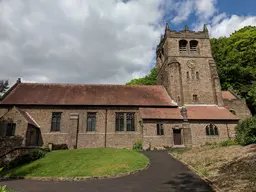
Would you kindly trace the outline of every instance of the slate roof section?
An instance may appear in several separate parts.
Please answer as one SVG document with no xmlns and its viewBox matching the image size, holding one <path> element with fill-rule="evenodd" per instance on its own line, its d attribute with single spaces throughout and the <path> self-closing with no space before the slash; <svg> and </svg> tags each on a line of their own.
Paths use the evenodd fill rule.
<svg viewBox="0 0 256 192">
<path fill-rule="evenodd" d="M 233 100 L 238 98 L 234 95 L 234 94 L 229 91 L 222 91 L 222 98 L 228 100 Z"/>
<path fill-rule="evenodd" d="M 52 84 L 30 83 L 19 83 L 15 87 L 1 102 L 1 104 L 20 105 L 92 105 L 90 106 L 96 105 L 119 106 L 117 105 L 128 106 L 160 106 L 158 107 L 177 106 L 172 101 L 164 87 L 159 85 L 149 86 L 116 85 L 97 85 L 75 84 Z"/>
<path fill-rule="evenodd" d="M 204 120 L 239 120 L 239 118 L 233 114 L 227 109 L 225 107 L 211 106 L 186 106 L 187 111 L 187 115 L 188 119 L 193 120 L 191 119 Z"/>
</svg>

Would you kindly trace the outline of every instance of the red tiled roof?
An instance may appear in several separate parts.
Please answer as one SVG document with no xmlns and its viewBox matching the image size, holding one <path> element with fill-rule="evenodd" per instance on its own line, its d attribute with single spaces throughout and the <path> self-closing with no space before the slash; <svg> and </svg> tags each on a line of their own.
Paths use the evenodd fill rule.
<svg viewBox="0 0 256 192">
<path fill-rule="evenodd" d="M 39 126 L 36 122 L 29 114 L 29 113 L 17 108 L 18 110 L 21 114 L 22 116 L 23 114 L 23 116 L 27 121 L 29 124 L 34 125 L 34 126 L 39 128 Z"/>
<path fill-rule="evenodd" d="M 20 104 L 37 105 L 111 105 L 149 106 L 175 106 L 168 94 L 163 86 L 142 86 L 120 85 L 96 85 L 74 84 L 51 84 L 29 83 L 20 83 L 2 100 L 1 104 L 9 104 L 16 105 Z"/>
<path fill-rule="evenodd" d="M 225 107 L 211 106 L 186 106 L 188 117 L 188 119 L 197 119 L 218 120 L 239 120 L 239 118 L 233 114 L 227 109 Z"/>
<path fill-rule="evenodd" d="M 239 118 L 231 113 L 227 109 L 223 107 L 213 106 L 186 106 L 187 112 L 187 119 L 190 120 L 239 120 Z M 144 119 L 183 119 L 180 112 L 181 108 L 140 108 L 139 111 L 141 118 Z"/>
<path fill-rule="evenodd" d="M 140 108 L 139 111 L 140 115 L 142 119 L 183 119 L 180 113 L 180 108 Z"/>
<path fill-rule="evenodd" d="M 222 91 L 222 98 L 225 99 L 230 100 L 237 99 L 235 95 L 234 95 L 229 91 Z"/>
</svg>

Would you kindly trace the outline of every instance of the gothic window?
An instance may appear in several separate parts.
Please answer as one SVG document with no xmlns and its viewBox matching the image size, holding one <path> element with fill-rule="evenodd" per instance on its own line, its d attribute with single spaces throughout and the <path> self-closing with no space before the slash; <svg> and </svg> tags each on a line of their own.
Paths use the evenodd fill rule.
<svg viewBox="0 0 256 192">
<path fill-rule="evenodd" d="M 16 124 L 14 123 L 8 123 L 7 126 L 5 136 L 14 136 L 15 134 Z"/>
<path fill-rule="evenodd" d="M 179 43 L 179 51 L 180 53 L 184 53 L 187 52 L 187 46 L 188 42 L 185 40 L 180 40 Z"/>
<path fill-rule="evenodd" d="M 164 135 L 164 129 L 163 124 L 158 123 L 157 126 L 157 135 Z"/>
<path fill-rule="evenodd" d="M 206 135 L 209 136 L 215 136 L 219 135 L 218 132 L 218 127 L 216 125 L 210 124 L 206 126 Z"/>
<path fill-rule="evenodd" d="M 198 41 L 194 40 L 191 40 L 190 43 L 190 52 L 192 53 L 196 53 L 198 50 Z"/>
<path fill-rule="evenodd" d="M 52 115 L 51 130 L 53 132 L 61 131 L 60 130 L 61 115 L 61 112 L 53 112 Z"/>
<path fill-rule="evenodd" d="M 87 131 L 92 132 L 92 131 L 96 131 L 96 112 L 88 112 L 87 115 Z"/>
<path fill-rule="evenodd" d="M 189 72 L 187 70 L 186 77 L 187 75 L 187 80 L 191 79 L 190 78 Z"/>
<path fill-rule="evenodd" d="M 198 95 L 194 94 L 193 97 L 193 102 L 197 102 L 198 100 Z"/>
<path fill-rule="evenodd" d="M 134 113 L 127 113 L 126 116 L 126 130 L 129 131 L 135 131 L 135 124 Z"/>
<path fill-rule="evenodd" d="M 117 114 L 116 112 L 116 131 L 124 131 L 124 113 L 122 113 L 118 112 Z"/>
<path fill-rule="evenodd" d="M 196 79 L 199 80 L 199 72 L 196 72 Z"/>
</svg>

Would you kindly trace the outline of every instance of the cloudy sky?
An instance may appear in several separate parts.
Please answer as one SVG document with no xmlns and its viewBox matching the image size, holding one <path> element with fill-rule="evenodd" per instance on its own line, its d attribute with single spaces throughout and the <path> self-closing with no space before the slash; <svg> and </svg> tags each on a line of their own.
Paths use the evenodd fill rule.
<svg viewBox="0 0 256 192">
<path fill-rule="evenodd" d="M 202 30 L 202 25 L 206 23 L 212 37 L 227 36 L 236 30 L 247 25 L 256 25 L 256 0 L 250 0 L 125 0 L 0 0 L 0 79 L 9 79 L 12 84 L 19 76 L 24 81 L 32 82 L 59 83 L 113 84 L 122 84 L 136 77 L 140 77 L 148 73 L 155 62 L 155 49 L 161 35 L 164 31 L 164 26 L 167 21 L 171 29 L 182 30 L 187 23 L 192 30 Z"/>
</svg>

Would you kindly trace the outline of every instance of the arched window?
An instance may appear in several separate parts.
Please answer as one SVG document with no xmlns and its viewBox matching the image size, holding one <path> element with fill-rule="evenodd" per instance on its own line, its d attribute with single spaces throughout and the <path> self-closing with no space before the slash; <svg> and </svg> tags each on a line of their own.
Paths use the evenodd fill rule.
<svg viewBox="0 0 256 192">
<path fill-rule="evenodd" d="M 205 129 L 206 129 L 206 135 L 210 136 L 214 136 L 219 135 L 218 132 L 218 127 L 217 126 L 213 124 L 208 124 L 210 125 L 207 125 Z"/>
<path fill-rule="evenodd" d="M 196 72 L 196 79 L 199 80 L 199 72 Z"/>
<path fill-rule="evenodd" d="M 185 40 L 180 40 L 179 43 L 179 49 L 180 53 L 184 53 L 187 52 L 187 46 L 188 42 Z"/>
<path fill-rule="evenodd" d="M 198 50 L 198 41 L 194 40 L 191 40 L 190 43 L 190 52 L 192 53 L 196 53 Z"/>
</svg>

